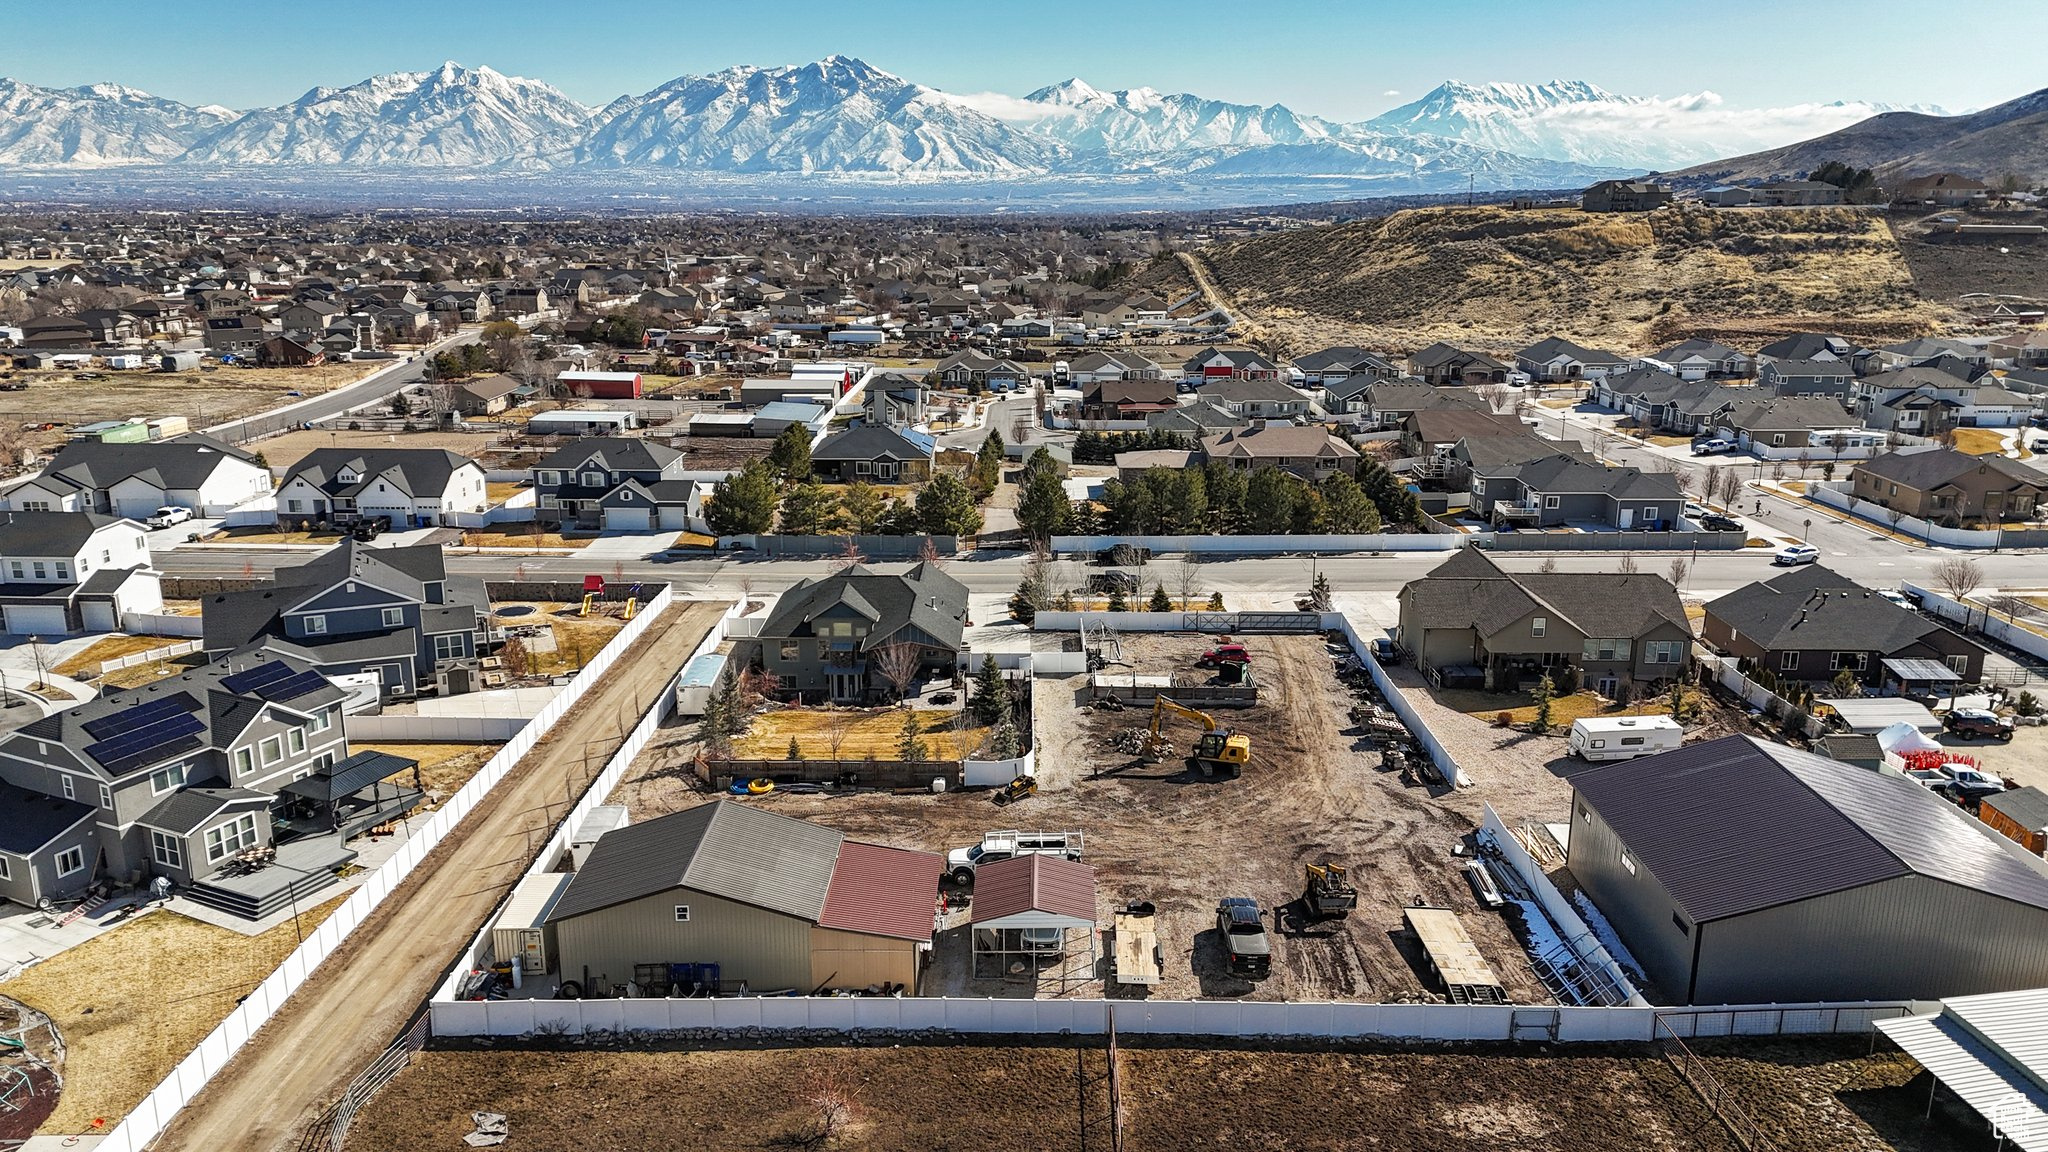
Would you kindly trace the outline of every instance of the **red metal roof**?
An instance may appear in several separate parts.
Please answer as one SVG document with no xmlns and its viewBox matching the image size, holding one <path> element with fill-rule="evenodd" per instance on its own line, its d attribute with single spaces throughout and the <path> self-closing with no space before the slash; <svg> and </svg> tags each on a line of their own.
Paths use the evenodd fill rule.
<svg viewBox="0 0 2048 1152">
<path fill-rule="evenodd" d="M 971 919 L 978 924 L 1025 912 L 1044 912 L 1094 923 L 1096 912 L 1096 888 L 1093 868 L 1057 855 L 1025 855 L 981 866 L 977 869 Z"/>
<path fill-rule="evenodd" d="M 840 846 L 818 922 L 821 927 L 916 940 L 929 940 L 933 931 L 939 881 L 945 861 L 936 854 L 887 847 L 846 840 Z"/>
</svg>

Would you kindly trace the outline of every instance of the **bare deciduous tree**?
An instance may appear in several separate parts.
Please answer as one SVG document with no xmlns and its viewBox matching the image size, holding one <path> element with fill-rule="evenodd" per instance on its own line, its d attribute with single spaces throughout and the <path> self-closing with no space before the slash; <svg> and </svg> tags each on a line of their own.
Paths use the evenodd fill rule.
<svg viewBox="0 0 2048 1152">
<path fill-rule="evenodd" d="M 1690 564 L 1684 556 L 1676 556 L 1671 559 L 1667 568 L 1667 578 L 1674 587 L 1679 587 L 1683 585 L 1690 569 Z"/>
<path fill-rule="evenodd" d="M 1624 574 L 1635 574 L 1640 570 L 1635 558 L 1632 553 L 1624 552 L 1621 556 L 1616 566 L 1616 570 Z"/>
<path fill-rule="evenodd" d="M 915 679 L 923 658 L 923 649 L 919 645 L 900 641 L 886 644 L 873 652 L 872 657 L 875 668 L 898 698 L 902 697 Z"/>
<path fill-rule="evenodd" d="M 849 535 L 844 538 L 844 542 L 840 551 L 833 560 L 833 568 L 835 572 L 842 572 L 865 563 L 865 558 L 860 551 L 855 536 Z"/>
<path fill-rule="evenodd" d="M 1192 553 L 1182 555 L 1175 569 L 1175 592 L 1177 599 L 1177 606 L 1184 609 L 1195 600 L 1201 588 L 1202 566 Z"/>
<path fill-rule="evenodd" d="M 1965 628 L 1969 627 L 1971 606 L 1968 598 L 1983 584 L 1983 572 L 1981 566 L 1974 560 L 1962 557 L 1955 557 L 1942 561 L 1932 572 L 1941 590 L 1964 606 L 1966 613 L 1963 623 Z"/>
</svg>

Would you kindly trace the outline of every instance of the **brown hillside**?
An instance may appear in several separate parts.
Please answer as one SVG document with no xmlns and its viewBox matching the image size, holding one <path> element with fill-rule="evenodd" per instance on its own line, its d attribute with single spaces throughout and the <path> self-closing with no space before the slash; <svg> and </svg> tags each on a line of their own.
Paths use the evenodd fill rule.
<svg viewBox="0 0 2048 1152">
<path fill-rule="evenodd" d="M 1819 329 L 1892 339 L 1938 331 L 1948 313 L 1923 301 L 1882 215 L 1862 208 L 1717 211 L 1681 206 L 1646 214 L 1589 215 L 1575 210 L 1514 210 L 1496 207 L 1418 209 L 1376 219 L 1257 237 L 1199 252 L 1213 280 L 1250 322 L 1296 353 L 1342 341 L 1393 350 L 1414 349 L 1439 339 L 1507 350 L 1553 334 L 1624 352 L 1694 335 L 1739 336 L 1751 348 L 1784 331 Z"/>
</svg>

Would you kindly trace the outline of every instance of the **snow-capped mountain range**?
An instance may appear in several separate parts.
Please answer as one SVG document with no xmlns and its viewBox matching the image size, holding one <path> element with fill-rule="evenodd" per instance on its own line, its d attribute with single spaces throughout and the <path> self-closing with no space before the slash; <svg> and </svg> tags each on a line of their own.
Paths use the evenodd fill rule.
<svg viewBox="0 0 2048 1152">
<path fill-rule="evenodd" d="M 1076 78 L 1001 102 L 939 92 L 845 56 L 797 66 L 732 68 L 705 76 L 686 76 L 592 111 L 543 82 L 448 63 L 433 71 L 384 74 L 342 88 L 317 87 L 289 104 L 245 112 L 186 105 L 108 84 L 56 90 L 0 79 L 0 165 L 37 169 L 148 165 L 293 171 L 634 172 L 717 175 L 822 174 L 918 180 L 1006 181 L 1073 176 L 1349 178 L 1415 191 L 1567 186 L 1740 150 L 1758 142 L 1731 132 L 1726 147 L 1671 126 L 1715 119 L 1712 94 L 1671 101 L 1619 96 L 1575 80 L 1533 85 L 1447 83 L 1424 98 L 1363 123 L 1336 123 L 1276 105 L 1238 104 L 1142 88 L 1105 93 Z M 1826 131 L 1883 108 L 1841 104 Z M 1809 136 L 1787 121 L 1774 145 Z"/>
</svg>

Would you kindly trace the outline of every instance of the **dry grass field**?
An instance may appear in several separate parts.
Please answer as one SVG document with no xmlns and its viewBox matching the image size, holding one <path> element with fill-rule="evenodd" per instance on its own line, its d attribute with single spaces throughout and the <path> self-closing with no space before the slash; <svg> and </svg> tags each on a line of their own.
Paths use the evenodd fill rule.
<svg viewBox="0 0 2048 1152">
<path fill-rule="evenodd" d="M 485 450 L 497 437 L 492 434 L 444 430 L 401 432 L 338 429 L 334 430 L 300 430 L 265 439 L 258 446 L 272 468 L 289 468 L 314 450 L 330 448 L 378 448 L 447 449 L 462 455 L 481 459 Z"/>
<path fill-rule="evenodd" d="M 735 756 L 745 759 L 784 759 L 794 738 L 804 759 L 896 759 L 903 734 L 905 713 L 900 709 L 836 709 L 790 708 L 754 716 L 747 732 L 734 742 Z M 986 741 L 990 728 L 983 726 L 956 727 L 955 713 L 943 711 L 917 711 L 920 735 L 932 760 L 962 759 Z"/>
<path fill-rule="evenodd" d="M 180 643 L 178 638 L 157 636 L 114 634 L 104 637 L 52 669 L 58 675 L 78 679 L 90 679 L 98 676 L 102 662 Z"/>
<path fill-rule="evenodd" d="M 66 1041 L 65 1092 L 42 1130 L 57 1133 L 85 1132 L 97 1117 L 111 1125 L 133 1107 L 299 943 L 299 930 L 312 931 L 346 896 L 339 896 L 315 907 L 301 909 L 296 928 L 291 919 L 253 938 L 160 909 L 151 911 L 88 942 L 33 966 L 4 986 L 7 995 L 49 1015 Z"/>
<path fill-rule="evenodd" d="M 420 784 L 430 797 L 421 811 L 430 811 L 465 785 L 499 748 L 498 744 L 372 742 L 351 742 L 351 752 L 375 751 L 418 760 Z M 413 784 L 413 773 L 405 772 L 394 778 L 399 784 Z"/>
<path fill-rule="evenodd" d="M 1950 314 L 1925 302 L 1881 214 L 1863 209 L 1760 210 L 1731 213 L 1680 207 L 1648 214 L 1590 215 L 1574 210 L 1516 210 L 1482 207 L 1411 210 L 1376 219 L 1274 234 L 1204 249 L 1197 256 L 1215 284 L 1254 323 L 1294 352 L 1346 341 L 1373 347 L 1414 349 L 1441 338 L 1506 351 L 1551 334 L 1621 350 L 1651 347 L 1686 336 L 1705 335 L 1752 347 L 1786 331 L 1819 329 L 1893 340 L 1942 329 Z"/>
<path fill-rule="evenodd" d="M 10 380 L 29 384 L 25 391 L 0 392 L 0 422 L 78 425 L 102 420 L 185 416 L 196 429 L 263 411 L 292 401 L 291 392 L 312 396 L 351 383 L 382 365 L 338 363 L 307 367 L 270 369 L 221 367 L 216 370 L 173 373 L 142 371 L 103 372 L 104 379 L 81 380 L 72 372 L 13 371 Z M 59 429 L 33 434 L 32 444 L 53 445 L 63 442 L 64 432 Z"/>
</svg>

